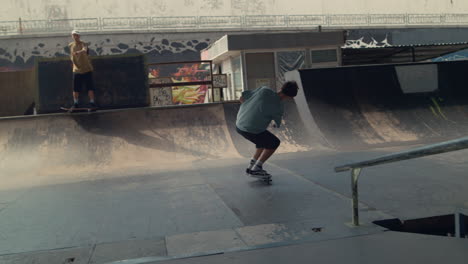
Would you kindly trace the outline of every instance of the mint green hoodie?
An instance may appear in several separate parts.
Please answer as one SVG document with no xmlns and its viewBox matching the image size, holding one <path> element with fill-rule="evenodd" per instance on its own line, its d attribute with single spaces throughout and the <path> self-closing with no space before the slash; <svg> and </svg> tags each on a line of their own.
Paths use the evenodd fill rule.
<svg viewBox="0 0 468 264">
<path fill-rule="evenodd" d="M 240 130 L 254 134 L 258 134 L 266 130 L 271 121 L 274 120 L 278 128 L 280 125 L 284 109 L 283 104 L 278 94 L 266 86 L 264 86 L 251 91 L 244 91 L 242 94 L 244 101 L 241 105 L 237 117 L 236 125 Z"/>
</svg>

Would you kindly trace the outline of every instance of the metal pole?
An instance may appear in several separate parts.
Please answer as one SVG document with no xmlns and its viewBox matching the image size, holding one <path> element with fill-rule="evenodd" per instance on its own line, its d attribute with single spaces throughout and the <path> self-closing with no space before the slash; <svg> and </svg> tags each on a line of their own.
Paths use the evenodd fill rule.
<svg viewBox="0 0 468 264">
<path fill-rule="evenodd" d="M 361 170 L 361 168 L 353 168 L 351 172 L 351 176 L 352 194 L 352 208 L 353 214 L 352 219 L 354 227 L 355 226 L 359 226 L 359 216 L 358 197 L 358 178 L 360 174 Z"/>
<path fill-rule="evenodd" d="M 19 28 L 20 34 L 23 34 L 23 31 L 22 20 L 20 16 L 19 21 Z"/>
<path fill-rule="evenodd" d="M 466 226 L 465 220 L 465 216 L 458 211 L 455 214 L 455 237 L 462 238 L 464 238 L 466 235 L 466 230 L 465 226 Z"/>
</svg>

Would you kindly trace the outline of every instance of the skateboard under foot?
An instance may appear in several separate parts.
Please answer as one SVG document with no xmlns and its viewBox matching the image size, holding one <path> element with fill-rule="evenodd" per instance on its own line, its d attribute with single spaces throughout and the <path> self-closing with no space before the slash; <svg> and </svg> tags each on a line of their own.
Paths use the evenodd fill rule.
<svg viewBox="0 0 468 264">
<path fill-rule="evenodd" d="M 90 107 L 86 107 L 72 108 L 61 107 L 60 109 L 69 112 L 67 113 L 80 112 L 93 112 L 97 111 L 97 108 Z"/>
<path fill-rule="evenodd" d="M 246 174 L 250 176 L 251 177 L 255 178 L 264 182 L 268 184 L 271 184 L 272 180 L 272 176 L 270 174 L 264 175 L 257 175 L 251 174 L 251 170 L 247 169 L 246 170 Z"/>
</svg>

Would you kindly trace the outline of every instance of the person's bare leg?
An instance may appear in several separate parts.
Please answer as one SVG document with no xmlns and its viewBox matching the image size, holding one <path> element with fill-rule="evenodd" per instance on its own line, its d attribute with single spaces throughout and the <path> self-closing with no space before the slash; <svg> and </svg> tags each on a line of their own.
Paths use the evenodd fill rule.
<svg viewBox="0 0 468 264">
<path fill-rule="evenodd" d="M 257 161 L 261 155 L 264 149 L 262 148 L 257 148 L 250 162 L 250 164 L 248 168 L 247 169 L 247 173 L 249 173 L 249 171 L 253 169 Z"/>
<path fill-rule="evenodd" d="M 259 159 L 261 155 L 264 150 L 263 148 L 257 148 L 255 153 L 253 157 L 253 158 L 255 161 Z"/>
<path fill-rule="evenodd" d="M 73 95 L 74 103 L 77 103 L 79 98 L 79 93 L 77 92 L 73 92 Z"/>
<path fill-rule="evenodd" d="M 263 163 L 265 163 L 273 154 L 276 150 L 277 149 L 263 149 L 263 150 L 258 160 L 262 162 Z"/>
<path fill-rule="evenodd" d="M 95 102 L 95 95 L 93 90 L 89 90 L 88 93 L 89 98 L 90 102 Z"/>
</svg>

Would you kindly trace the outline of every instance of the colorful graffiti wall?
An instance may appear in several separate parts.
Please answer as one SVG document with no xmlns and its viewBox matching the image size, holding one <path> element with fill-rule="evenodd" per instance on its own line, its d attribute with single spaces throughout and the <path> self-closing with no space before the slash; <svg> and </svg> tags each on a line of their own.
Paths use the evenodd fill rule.
<svg viewBox="0 0 468 264">
<path fill-rule="evenodd" d="M 172 91 L 172 104 L 180 105 L 183 104 L 197 104 L 206 102 L 209 89 L 212 88 L 210 84 L 212 76 L 212 66 L 210 62 L 186 62 L 182 63 L 153 64 L 148 66 L 149 74 L 148 78 L 150 83 L 161 87 L 156 89 L 170 86 Z"/>
</svg>

